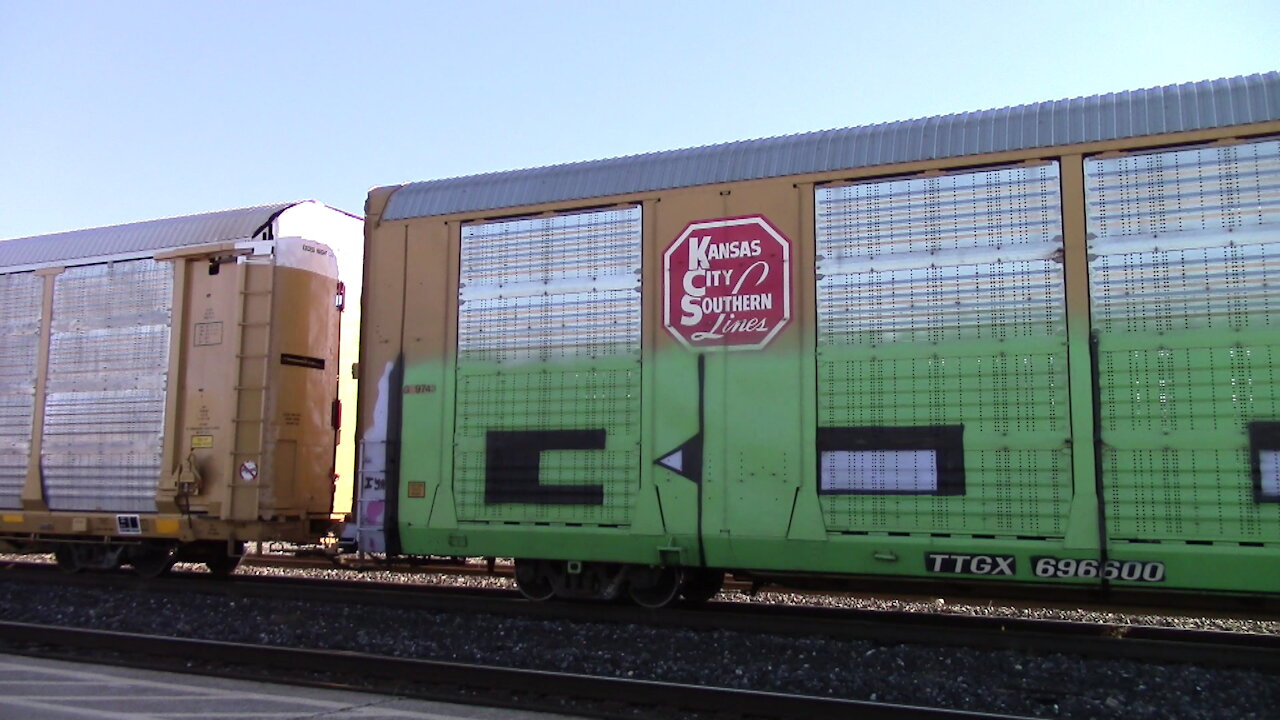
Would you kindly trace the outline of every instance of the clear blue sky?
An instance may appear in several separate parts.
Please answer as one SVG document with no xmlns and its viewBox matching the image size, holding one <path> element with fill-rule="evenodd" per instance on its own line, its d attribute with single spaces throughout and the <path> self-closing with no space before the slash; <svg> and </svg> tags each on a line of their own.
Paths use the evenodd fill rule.
<svg viewBox="0 0 1280 720">
<path fill-rule="evenodd" d="M 750 2 L 299 2 L 47 2 L 0 0 L 0 239 L 280 201 L 313 198 L 358 214 L 372 186 L 889 121 L 1280 69 L 1280 1 L 1202 2 Z"/>
</svg>

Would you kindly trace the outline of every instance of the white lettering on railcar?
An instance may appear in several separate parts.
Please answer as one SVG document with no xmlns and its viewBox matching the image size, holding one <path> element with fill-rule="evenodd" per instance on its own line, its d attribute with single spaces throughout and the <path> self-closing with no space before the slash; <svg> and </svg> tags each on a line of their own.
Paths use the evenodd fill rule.
<svg viewBox="0 0 1280 720">
<path fill-rule="evenodd" d="M 664 325 L 679 341 L 691 349 L 713 346 L 744 348 L 762 348 L 790 321 L 790 242 L 762 216 L 709 220 L 690 223 L 664 254 Z"/>
<path fill-rule="evenodd" d="M 988 576 L 1012 576 L 1016 574 L 1016 561 L 1014 556 L 1009 555 L 944 553 L 926 553 L 926 569 L 930 572 L 937 573 Z"/>
</svg>

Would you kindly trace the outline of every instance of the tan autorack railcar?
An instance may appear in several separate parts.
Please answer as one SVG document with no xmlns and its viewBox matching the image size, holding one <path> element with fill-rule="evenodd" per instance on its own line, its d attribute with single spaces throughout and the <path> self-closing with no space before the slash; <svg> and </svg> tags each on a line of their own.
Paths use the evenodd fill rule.
<svg viewBox="0 0 1280 720">
<path fill-rule="evenodd" d="M 359 237 L 359 219 L 313 201 L 264 206 L 0 242 L 0 547 L 21 551 L 53 551 L 64 569 L 109 568 L 130 564 L 142 575 L 160 574 L 178 560 L 204 562 L 217 574 L 233 570 L 247 540 L 313 542 L 328 529 L 334 489 L 334 450 L 340 407 L 337 400 L 339 320 L 344 300 L 332 245 Z"/>
</svg>

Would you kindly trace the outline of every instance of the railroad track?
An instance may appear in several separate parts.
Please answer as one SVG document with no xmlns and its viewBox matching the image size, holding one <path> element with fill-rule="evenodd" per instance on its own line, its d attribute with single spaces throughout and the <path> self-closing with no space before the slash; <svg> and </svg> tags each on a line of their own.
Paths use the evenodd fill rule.
<svg viewBox="0 0 1280 720">
<path fill-rule="evenodd" d="M 339 570 L 362 574 L 383 572 L 406 577 L 424 576 L 472 578 L 485 577 L 514 581 L 514 565 L 504 558 L 488 564 L 474 559 L 430 558 L 398 558 L 390 562 L 373 556 L 345 554 L 336 555 L 320 550 L 277 550 L 250 552 L 243 556 L 240 566 L 265 571 L 322 571 Z M 1008 607 L 1031 609 L 1051 609 L 1075 612 L 1116 613 L 1138 616 L 1201 617 L 1232 620 L 1280 621 L 1280 602 L 1249 598 L 1209 596 L 1200 599 L 1184 598 L 1174 605 L 1148 605 L 1131 596 L 1120 594 L 1108 600 L 1095 597 L 1088 592 L 1053 589 L 1056 595 L 1029 590 L 1025 596 L 1001 596 L 997 602 Z M 942 588 L 918 587 L 911 583 L 889 586 L 884 578 L 856 581 L 845 578 L 826 578 L 827 584 L 815 587 L 811 577 L 774 577 L 764 586 L 730 576 L 725 576 L 724 593 L 754 596 L 759 591 L 785 593 L 815 598 L 927 603 L 937 603 L 942 594 L 963 605 L 981 606 L 989 599 L 976 588 L 961 584 L 951 584 Z M 38 564 L 31 561 L 0 560 L 0 566 Z"/>
<path fill-rule="evenodd" d="M 181 593 L 190 592 L 271 599 L 320 598 L 328 602 L 385 606 L 449 612 L 760 633 L 779 635 L 816 635 L 873 641 L 884 644 L 913 643 L 1079 655 L 1094 658 L 1119 658 L 1158 663 L 1189 663 L 1207 666 L 1245 668 L 1280 674 L 1280 637 L 1272 635 L 1106 623 L 804 606 L 718 601 L 696 609 L 674 608 L 654 611 L 627 605 L 589 602 L 530 603 L 513 590 L 347 580 L 238 575 L 227 581 L 213 581 L 203 574 L 179 573 L 145 582 L 127 572 L 64 575 L 48 565 L 11 563 L 5 577 L 27 581 Z"/>
<path fill-rule="evenodd" d="M 1208 617 L 1280 620 L 1280 602 L 1258 598 L 1240 598 L 1207 594 L 1202 597 L 1179 597 L 1176 602 L 1153 605 L 1149 596 L 1113 590 L 1111 596 L 1105 597 L 1089 590 L 1056 588 L 1026 588 L 1020 593 L 1007 589 L 998 602 L 1014 607 L 1100 612 L 1121 612 L 1133 615 Z M 885 578 L 849 578 L 845 577 L 775 576 L 762 585 L 728 575 L 723 588 L 726 593 L 754 594 L 760 590 L 830 598 L 853 598 L 915 602 L 932 602 L 945 595 L 959 602 L 980 605 L 988 600 L 981 587 L 966 583 L 923 584 L 913 581 L 896 581 Z M 389 562 L 372 556 L 352 555 L 336 556 L 319 550 L 293 553 L 275 551 L 246 554 L 241 564 L 245 567 L 282 570 L 348 570 L 356 572 L 383 571 L 407 576 L 426 575 L 470 577 L 487 576 L 514 580 L 514 567 L 509 560 L 499 560 L 492 564 L 471 560 L 400 558 Z"/>
<path fill-rule="evenodd" d="M 204 674 L 394 694 L 414 698 L 608 718 L 683 717 L 704 713 L 720 718 L 860 718 L 890 720 L 912 718 L 960 720 L 972 718 L 1003 718 L 1015 720 L 1019 717 L 883 703 L 517 669 L 391 657 L 361 653 L 326 651 L 220 642 L 17 623 L 0 623 L 0 643 L 6 652 L 64 659 L 68 658 L 170 671 L 177 669 Z"/>
</svg>

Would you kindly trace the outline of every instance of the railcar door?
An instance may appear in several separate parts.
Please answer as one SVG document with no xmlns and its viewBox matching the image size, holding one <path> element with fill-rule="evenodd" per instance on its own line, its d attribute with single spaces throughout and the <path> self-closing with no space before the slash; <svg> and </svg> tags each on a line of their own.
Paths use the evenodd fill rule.
<svg viewBox="0 0 1280 720">
<path fill-rule="evenodd" d="M 461 231 L 454 462 L 457 519 L 467 522 L 573 528 L 580 537 L 599 529 L 606 538 L 637 522 L 641 391 L 641 210 L 637 205 L 463 225 Z M 549 544 L 546 552 L 571 552 Z"/>
<path fill-rule="evenodd" d="M 1100 463 L 1106 499 L 1105 527 L 1113 552 L 1110 573 L 1115 580 L 1189 586 L 1205 589 L 1277 591 L 1274 554 L 1262 549 L 1280 538 L 1280 289 L 1280 140 L 1264 141 L 1092 158 L 1085 165 L 1090 241 L 1090 273 L 1100 425 Z"/>
<path fill-rule="evenodd" d="M 1072 495 L 1072 431 L 1062 217 L 1057 163 L 1040 164 L 819 187 L 816 194 L 818 425 L 819 492 L 826 530 L 840 532 L 923 534 L 966 542 L 975 536 L 1062 539 Z"/>
</svg>

